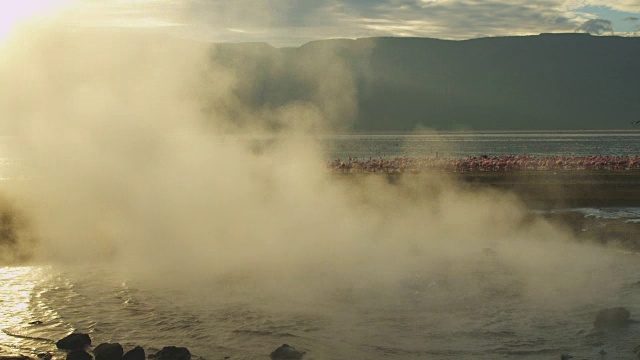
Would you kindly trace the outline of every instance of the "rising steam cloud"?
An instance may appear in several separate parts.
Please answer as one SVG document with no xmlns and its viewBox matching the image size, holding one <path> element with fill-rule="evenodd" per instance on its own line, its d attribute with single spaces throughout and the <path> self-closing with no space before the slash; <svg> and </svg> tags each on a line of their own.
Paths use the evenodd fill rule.
<svg viewBox="0 0 640 360">
<path fill-rule="evenodd" d="M 206 44 L 122 31 L 75 31 L 54 27 L 45 31 L 27 30 L 8 44 L 0 66 L 0 116 L 5 133 L 16 139 L 16 154 L 25 176 L 3 189 L 31 218 L 35 235 L 40 241 L 37 251 L 39 261 L 67 262 L 104 262 L 134 274 L 180 281 L 228 274 L 245 277 L 267 291 L 306 294 L 311 298 L 336 286 L 391 289 L 404 280 L 446 273 L 454 287 L 466 293 L 480 291 L 480 285 L 468 276 L 485 262 L 489 247 L 507 272 L 525 280 L 524 291 L 531 299 L 556 302 L 579 298 L 593 286 L 615 286 L 596 274 L 612 260 L 600 249 L 571 242 L 569 234 L 542 221 L 529 221 L 521 204 L 509 194 L 471 192 L 440 176 L 408 178 L 393 186 L 380 177 L 338 178 L 326 172 L 324 150 L 312 135 L 346 125 L 356 112 L 357 88 L 337 55 L 329 49 L 318 57 L 309 58 L 296 70 L 313 93 L 305 100 L 259 108 L 243 103 L 236 94 L 240 81 L 251 81 L 252 74 L 237 74 L 210 60 L 216 48 Z M 257 151 L 253 139 L 268 140 Z"/>
<path fill-rule="evenodd" d="M 603 19 L 591 19 L 586 21 L 575 30 L 578 32 L 583 32 L 596 35 L 602 35 L 606 33 L 614 34 L 613 27 L 611 21 Z"/>
</svg>

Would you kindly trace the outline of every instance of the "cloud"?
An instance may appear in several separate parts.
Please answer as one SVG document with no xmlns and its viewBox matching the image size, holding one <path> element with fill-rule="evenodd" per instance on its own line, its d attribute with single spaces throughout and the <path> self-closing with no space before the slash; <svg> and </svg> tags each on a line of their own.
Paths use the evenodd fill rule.
<svg viewBox="0 0 640 360">
<path fill-rule="evenodd" d="M 388 2 L 377 7 L 368 9 L 367 17 L 360 22 L 375 30 L 393 33 L 396 26 L 400 24 L 417 36 L 424 36 L 454 39 L 462 39 L 485 36 L 531 34 L 556 31 L 568 31 L 572 26 L 565 15 L 555 7 L 555 1 L 539 1 L 531 2 L 525 5 L 519 2 L 511 1 L 451 1 L 423 2 L 411 5 Z M 379 20 L 387 21 L 380 27 Z"/>
<path fill-rule="evenodd" d="M 613 34 L 613 29 L 611 21 L 603 19 L 592 19 L 588 20 L 576 29 L 576 31 L 580 31 L 585 32 L 590 34 L 601 35 L 607 33 Z"/>
<path fill-rule="evenodd" d="M 352 38 L 378 36 L 413 36 L 449 39 L 464 39 L 487 36 L 532 35 L 548 32 L 571 32 L 596 16 L 577 10 L 589 6 L 605 6 L 611 9 L 630 12 L 630 16 L 640 11 L 636 1 L 618 1 L 612 3 L 595 0 L 533 0 L 524 3 L 518 0 L 276 0 L 237 0 L 232 2 L 220 0 L 145 0 L 137 2 L 96 0 L 92 2 L 74 2 L 76 24 L 87 26 L 138 27 L 154 28 L 159 31 L 166 31 L 181 37 L 217 42 L 267 42 L 276 46 L 297 46 L 312 40 L 331 38 Z"/>
<path fill-rule="evenodd" d="M 279 41 L 297 44 L 305 40 L 336 37 L 353 38 L 375 36 L 415 36 L 454 39 L 463 39 L 486 36 L 537 34 L 543 32 L 573 31 L 584 19 L 575 22 L 572 15 L 558 6 L 558 0 L 537 0 L 526 4 L 513 0 L 410 0 L 377 0 L 373 1 L 353 0 L 326 1 L 322 0 L 303 2 L 291 0 L 276 2 L 254 1 L 228 2 L 193 0 L 187 2 L 186 21 L 199 27 L 217 39 L 231 35 L 236 42 L 239 34 L 228 34 L 228 28 L 245 30 L 245 41 L 266 41 L 278 45 Z"/>
<path fill-rule="evenodd" d="M 585 7 L 585 6 L 594 7 L 605 7 L 617 11 L 633 13 L 640 13 L 640 3 L 636 0 L 567 0 L 566 3 L 570 6 L 574 8 Z"/>
</svg>

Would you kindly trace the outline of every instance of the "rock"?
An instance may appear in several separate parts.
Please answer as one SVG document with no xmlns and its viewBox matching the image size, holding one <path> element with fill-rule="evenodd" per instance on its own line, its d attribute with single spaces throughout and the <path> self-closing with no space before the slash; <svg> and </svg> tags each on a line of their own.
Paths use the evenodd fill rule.
<svg viewBox="0 0 640 360">
<path fill-rule="evenodd" d="M 191 360 L 191 355 L 188 349 L 184 347 L 167 346 L 162 348 L 162 349 L 151 356 L 157 360 Z"/>
<path fill-rule="evenodd" d="M 283 345 L 279 347 L 270 354 L 271 360 L 299 360 L 304 356 L 305 352 L 300 351 L 292 347 L 287 344 L 283 344 Z"/>
<path fill-rule="evenodd" d="M 622 307 L 615 307 L 617 308 L 612 308 L 600 310 L 595 319 L 594 324 L 596 327 L 611 326 L 622 326 L 627 324 L 630 317 L 630 312 L 626 309 Z"/>
<path fill-rule="evenodd" d="M 30 360 L 32 359 L 28 357 L 23 355 L 17 355 L 11 356 L 13 355 L 9 355 L 5 356 L 0 356 L 0 360 Z"/>
<path fill-rule="evenodd" d="M 58 349 L 68 350 L 72 350 L 83 349 L 87 346 L 91 346 L 91 340 L 88 334 L 78 333 L 73 333 L 56 342 L 56 345 Z"/>
<path fill-rule="evenodd" d="M 125 360 L 145 360 L 146 356 L 144 349 L 140 346 L 136 346 L 136 347 L 130 350 L 123 355 L 122 359 Z"/>
<path fill-rule="evenodd" d="M 123 354 L 124 354 L 123 347 L 118 343 L 102 343 L 95 347 L 93 351 L 96 360 L 122 360 Z"/>
<path fill-rule="evenodd" d="M 74 350 L 68 353 L 66 359 L 67 360 L 92 360 L 93 358 L 91 355 L 84 350 L 80 349 L 76 350 Z"/>
<path fill-rule="evenodd" d="M 37 357 L 44 360 L 51 360 L 52 358 L 52 354 L 50 353 L 41 353 L 37 354 Z"/>
</svg>

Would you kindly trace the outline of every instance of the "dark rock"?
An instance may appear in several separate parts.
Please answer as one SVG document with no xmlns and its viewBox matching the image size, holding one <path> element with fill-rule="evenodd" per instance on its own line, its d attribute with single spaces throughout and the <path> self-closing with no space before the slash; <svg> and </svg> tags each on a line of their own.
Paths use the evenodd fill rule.
<svg viewBox="0 0 640 360">
<path fill-rule="evenodd" d="M 626 309 L 622 307 L 615 307 L 617 308 L 612 308 L 600 310 L 595 319 L 594 324 L 596 327 L 611 326 L 622 326 L 627 324 L 629 320 L 630 316 L 630 312 Z"/>
<path fill-rule="evenodd" d="M 80 349 L 76 350 L 74 350 L 68 353 L 66 360 L 92 360 L 93 358 L 91 355 L 84 350 Z"/>
<path fill-rule="evenodd" d="M 151 356 L 157 360 L 191 360 L 191 355 L 188 349 L 184 347 L 167 346 L 162 348 L 162 349 Z"/>
<path fill-rule="evenodd" d="M 93 351 L 96 360 L 121 360 L 123 356 L 124 352 L 123 347 L 118 343 L 102 343 L 95 347 Z"/>
<path fill-rule="evenodd" d="M 43 323 L 43 322 L 39 320 L 34 320 L 36 321 L 32 321 L 27 324 L 34 325 L 42 325 Z"/>
<path fill-rule="evenodd" d="M 144 349 L 140 346 L 137 346 L 125 353 L 122 358 L 124 360 L 145 360 L 146 356 Z"/>
<path fill-rule="evenodd" d="M 52 354 L 50 353 L 41 353 L 37 354 L 37 357 L 44 360 L 51 360 L 52 358 Z"/>
<path fill-rule="evenodd" d="M 17 355 L 11 356 L 13 355 L 10 355 L 6 356 L 0 356 L 0 360 L 30 360 L 32 359 L 28 357 L 23 355 Z"/>
<path fill-rule="evenodd" d="M 283 345 L 279 347 L 270 354 L 271 360 L 299 360 L 304 356 L 305 352 L 296 349 L 292 347 L 287 344 L 283 344 Z"/>
<path fill-rule="evenodd" d="M 601 349 L 599 352 L 600 355 L 603 356 L 607 355 L 607 353 L 605 349 Z"/>
<path fill-rule="evenodd" d="M 57 349 L 70 350 L 82 349 L 91 345 L 91 340 L 88 334 L 77 333 L 73 333 L 56 342 Z"/>
</svg>

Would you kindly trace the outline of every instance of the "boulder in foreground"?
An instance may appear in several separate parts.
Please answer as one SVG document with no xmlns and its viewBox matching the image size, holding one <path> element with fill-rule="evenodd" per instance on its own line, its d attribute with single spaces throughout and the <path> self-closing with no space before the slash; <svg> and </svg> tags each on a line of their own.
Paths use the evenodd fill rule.
<svg viewBox="0 0 640 360">
<path fill-rule="evenodd" d="M 191 355 L 188 349 L 184 347 L 167 346 L 163 348 L 150 357 L 154 358 L 157 360 L 191 360 Z"/>
<path fill-rule="evenodd" d="M 124 352 L 123 347 L 118 343 L 102 343 L 93 349 L 93 353 L 96 360 L 121 360 L 123 356 Z"/>
<path fill-rule="evenodd" d="M 68 353 L 66 359 L 67 360 L 91 360 L 94 358 L 88 353 L 82 349 L 77 349 L 79 350 L 74 350 Z"/>
<path fill-rule="evenodd" d="M 595 327 L 616 326 L 623 326 L 627 324 L 630 318 L 630 311 L 623 307 L 617 307 L 615 308 L 604 309 L 599 311 L 594 322 Z"/>
<path fill-rule="evenodd" d="M 56 348 L 64 350 L 72 350 L 83 349 L 86 347 L 91 345 L 91 340 L 88 334 L 78 333 L 73 333 L 61 339 L 56 342 Z"/>
<path fill-rule="evenodd" d="M 271 360 L 299 360 L 304 356 L 305 352 L 297 350 L 293 347 L 287 344 L 283 344 L 283 345 L 279 347 L 270 354 Z"/>
<path fill-rule="evenodd" d="M 125 353 L 122 358 L 124 360 L 145 360 L 146 356 L 144 349 L 140 346 L 137 346 Z"/>
</svg>

